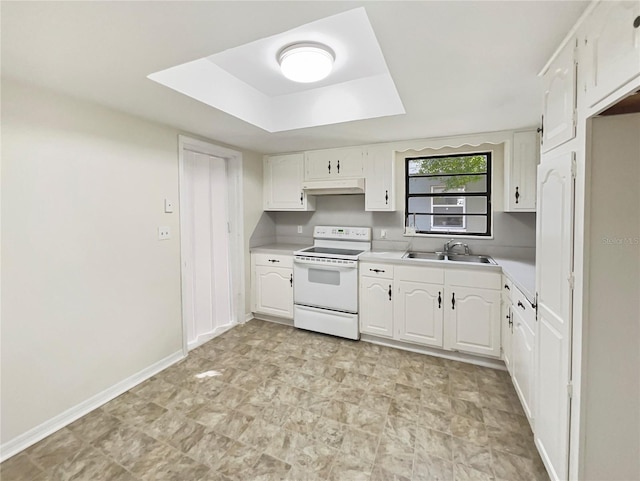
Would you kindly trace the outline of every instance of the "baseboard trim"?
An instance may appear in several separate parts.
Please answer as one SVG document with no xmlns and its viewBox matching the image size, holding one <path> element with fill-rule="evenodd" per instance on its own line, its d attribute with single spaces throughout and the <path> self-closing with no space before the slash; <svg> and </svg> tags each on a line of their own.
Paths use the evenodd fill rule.
<svg viewBox="0 0 640 481">
<path fill-rule="evenodd" d="M 231 325 L 221 326 L 213 330 L 203 334 L 199 335 L 196 340 L 189 342 L 187 346 L 189 351 L 190 351 L 218 336 L 232 328 L 237 324 L 229 324 Z"/>
<path fill-rule="evenodd" d="M 424 346 L 419 346 L 392 339 L 384 339 L 379 337 L 366 334 L 361 334 L 361 341 L 400 349 L 447 359 L 464 362 L 490 368 L 501 370 L 507 370 L 502 360 L 497 359 L 487 358 L 451 351 L 445 351 L 435 348 L 431 348 Z"/>
<path fill-rule="evenodd" d="M 252 317 L 257 319 L 275 323 L 294 327 L 294 323 L 293 319 L 287 319 L 269 315 L 258 313 L 254 313 Z"/>
<path fill-rule="evenodd" d="M 142 382 L 179 361 L 185 357 L 182 350 L 180 350 L 93 396 L 20 435 L 0 445 L 0 463 L 64 427 L 127 391 Z"/>
</svg>

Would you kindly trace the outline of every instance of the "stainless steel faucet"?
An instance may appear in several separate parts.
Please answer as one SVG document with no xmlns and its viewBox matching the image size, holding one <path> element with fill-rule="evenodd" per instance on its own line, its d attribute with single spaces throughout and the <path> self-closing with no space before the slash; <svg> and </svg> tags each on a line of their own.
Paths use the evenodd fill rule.
<svg viewBox="0 0 640 481">
<path fill-rule="evenodd" d="M 454 239 L 452 239 L 450 240 L 444 244 L 444 250 L 446 254 L 451 254 L 453 249 L 457 246 L 463 247 L 464 249 L 464 254 L 469 256 L 470 252 L 468 244 L 466 244 L 462 242 L 454 242 Z"/>
</svg>

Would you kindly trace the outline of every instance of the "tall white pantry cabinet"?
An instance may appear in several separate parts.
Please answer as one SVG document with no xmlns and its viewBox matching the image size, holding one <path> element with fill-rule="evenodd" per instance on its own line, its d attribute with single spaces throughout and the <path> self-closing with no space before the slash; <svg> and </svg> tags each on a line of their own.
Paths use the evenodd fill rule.
<svg viewBox="0 0 640 481">
<path fill-rule="evenodd" d="M 605 161 L 598 154 L 604 138 L 594 136 L 594 125 L 602 119 L 599 115 L 622 99 L 640 90 L 640 1 L 594 1 L 542 71 L 544 85 L 542 151 L 538 175 L 536 266 L 537 318 L 535 325 L 535 368 L 533 406 L 535 443 L 552 480 L 640 479 L 638 420 L 640 416 L 640 379 L 621 368 L 620 373 L 611 371 L 612 366 L 637 365 L 639 360 L 637 341 L 632 348 L 628 337 L 637 336 L 638 278 L 637 247 L 628 246 L 627 262 L 618 262 L 614 276 L 609 268 L 589 269 L 602 258 L 606 267 L 624 250 L 604 249 L 602 239 L 616 234 L 632 239 L 637 236 L 640 202 L 619 202 L 609 183 L 606 190 L 612 194 L 593 205 L 590 192 L 605 188 L 607 174 L 593 169 L 595 163 Z M 625 193 L 637 192 L 638 180 L 628 166 L 638 164 L 638 132 L 633 133 L 634 116 L 615 120 L 633 128 L 610 129 L 609 137 L 617 135 L 606 161 L 610 172 L 626 168 L 627 175 L 620 176 L 615 184 Z M 629 290 L 629 282 L 636 287 L 636 295 L 617 296 Z M 613 146 L 628 146 L 614 154 Z M 606 218 L 607 230 L 597 230 L 604 223 Z"/>
</svg>

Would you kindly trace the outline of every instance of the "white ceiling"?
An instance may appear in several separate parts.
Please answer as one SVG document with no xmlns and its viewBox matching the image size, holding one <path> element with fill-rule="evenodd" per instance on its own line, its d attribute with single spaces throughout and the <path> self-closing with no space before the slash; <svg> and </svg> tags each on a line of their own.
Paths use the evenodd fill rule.
<svg viewBox="0 0 640 481">
<path fill-rule="evenodd" d="M 297 28 L 151 74 L 150 79 L 259 127 L 269 132 L 277 132 L 400 114 L 405 112 L 364 8 L 360 7 L 306 24 Z M 336 57 L 333 71 L 322 81 L 304 84 L 293 82 L 282 75 L 277 59 L 278 52 L 285 46 L 305 42 L 315 42 L 330 47 Z"/>
<path fill-rule="evenodd" d="M 541 86 L 537 73 L 585 8 L 587 1 L 489 1 L 341 2 L 319 1 L 272 2 L 210 1 L 146 2 L 1 2 L 2 75 L 49 88 L 242 148 L 269 153 L 527 127 L 539 123 Z M 147 79 L 148 74 L 251 42 L 360 6 L 364 6 L 407 114 L 276 133 L 270 133 Z"/>
</svg>

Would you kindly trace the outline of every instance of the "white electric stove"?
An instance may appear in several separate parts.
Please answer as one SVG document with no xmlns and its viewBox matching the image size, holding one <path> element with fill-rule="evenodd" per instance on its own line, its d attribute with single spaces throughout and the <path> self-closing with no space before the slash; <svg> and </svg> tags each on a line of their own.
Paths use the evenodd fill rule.
<svg viewBox="0 0 640 481">
<path fill-rule="evenodd" d="M 371 249 L 371 228 L 358 227 L 315 226 L 314 231 L 314 245 L 310 247 L 294 252 L 294 326 L 304 329 L 352 339 L 359 339 L 358 298 L 358 256 Z"/>
</svg>

